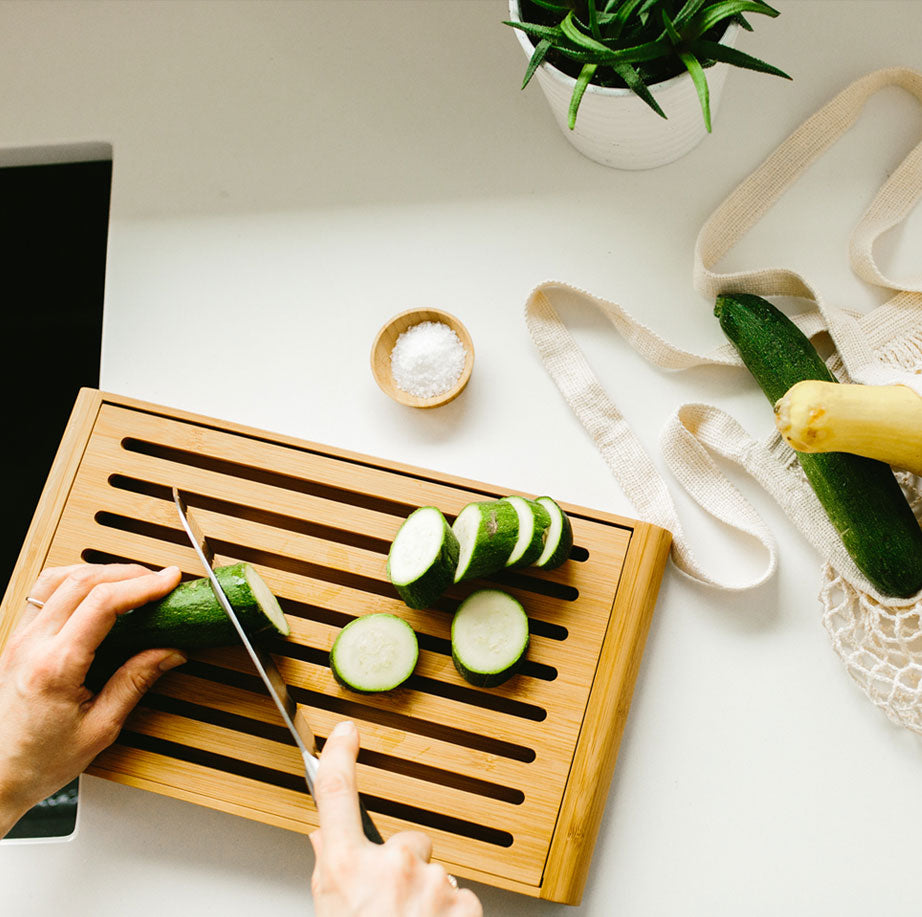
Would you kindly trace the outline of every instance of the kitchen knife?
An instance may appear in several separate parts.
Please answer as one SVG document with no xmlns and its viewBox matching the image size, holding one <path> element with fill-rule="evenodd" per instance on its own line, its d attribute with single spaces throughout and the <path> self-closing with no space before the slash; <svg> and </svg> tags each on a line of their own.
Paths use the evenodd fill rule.
<svg viewBox="0 0 922 917">
<path fill-rule="evenodd" d="M 219 603 L 233 625 L 302 755 L 307 786 L 313 798 L 318 764 L 314 735 L 303 714 L 292 699 L 283 678 L 270 654 L 252 643 L 243 628 L 227 596 L 214 573 L 215 555 L 202 531 L 189 512 L 185 502 L 177 488 L 173 486 L 172 494 L 184 529 L 198 557 L 205 569 L 213 591 Z M 378 844 L 383 844 L 383 838 L 372 821 L 360 798 L 359 803 L 363 831 L 367 839 Z"/>
</svg>

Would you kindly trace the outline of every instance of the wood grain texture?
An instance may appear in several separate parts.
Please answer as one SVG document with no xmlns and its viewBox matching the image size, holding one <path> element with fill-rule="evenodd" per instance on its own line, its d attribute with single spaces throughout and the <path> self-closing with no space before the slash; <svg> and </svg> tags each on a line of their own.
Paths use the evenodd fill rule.
<svg viewBox="0 0 922 917">
<path fill-rule="evenodd" d="M 31 522 L 0 608 L 0 649 L 6 643 L 24 609 L 24 601 L 41 570 L 47 565 L 46 557 L 73 479 L 87 443 L 102 400 L 101 394 L 93 389 L 84 388 L 80 390 Z"/>
<path fill-rule="evenodd" d="M 458 675 L 450 659 L 450 619 L 459 602 L 483 581 L 453 586 L 433 608 L 418 612 L 403 606 L 386 577 L 388 545 L 407 514 L 418 505 L 435 504 L 451 518 L 468 502 L 515 492 L 115 396 L 86 393 L 79 400 L 0 616 L 0 643 L 8 635 L 29 584 L 40 566 L 126 559 L 157 567 L 176 563 L 188 577 L 201 575 L 171 503 L 170 487 L 179 486 L 223 563 L 243 559 L 254 565 L 281 602 L 293 632 L 268 646 L 320 744 L 339 719 L 352 717 L 363 735 L 357 780 L 383 833 L 420 828 L 433 836 L 435 858 L 457 875 L 551 900 L 576 903 L 582 892 L 669 543 L 669 534 L 646 524 L 567 504 L 576 544 L 571 559 L 555 571 L 511 571 L 490 580 L 516 595 L 529 613 L 532 640 L 523 672 L 495 690 L 470 686 Z M 304 785 L 299 758 L 241 647 L 196 653 L 187 665 L 164 676 L 130 719 L 118 743 L 98 758 L 90 773 L 307 834 L 317 825 L 316 811 Z M 340 629 L 356 616 L 383 611 L 401 615 L 420 638 L 420 662 L 407 684 L 385 695 L 357 695 L 340 686 L 329 673 L 328 652 Z"/>
<path fill-rule="evenodd" d="M 590 699 L 586 711 L 547 863 L 540 897 L 576 904 L 581 900 L 607 795 L 598 792 L 598 786 L 609 787 L 657 595 L 658 587 L 671 545 L 671 533 L 657 527 L 640 524 L 632 537 L 608 629 L 601 650 Z"/>
</svg>

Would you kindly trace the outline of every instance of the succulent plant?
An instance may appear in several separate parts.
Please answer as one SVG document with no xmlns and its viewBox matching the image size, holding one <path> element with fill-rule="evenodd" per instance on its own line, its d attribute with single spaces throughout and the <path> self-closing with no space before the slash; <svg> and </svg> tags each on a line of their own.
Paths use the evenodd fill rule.
<svg viewBox="0 0 922 917">
<path fill-rule="evenodd" d="M 743 15 L 750 12 L 775 17 L 780 13 L 761 0 L 520 0 L 520 20 L 504 23 L 527 34 L 535 46 L 521 88 L 526 87 L 539 65 L 546 60 L 576 79 L 569 107 L 569 127 L 573 130 L 582 97 L 588 84 L 629 88 L 661 117 L 667 117 L 647 87 L 687 71 L 695 84 L 707 130 L 711 130 L 709 93 L 705 70 L 716 62 L 790 78 L 785 72 L 757 58 L 719 42 L 731 21 L 751 32 L 752 28 Z"/>
</svg>

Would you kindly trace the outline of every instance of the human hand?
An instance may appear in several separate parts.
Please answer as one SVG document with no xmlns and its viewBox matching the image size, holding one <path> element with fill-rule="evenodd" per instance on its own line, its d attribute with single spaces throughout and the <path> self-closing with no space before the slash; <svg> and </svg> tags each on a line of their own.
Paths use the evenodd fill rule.
<svg viewBox="0 0 922 917">
<path fill-rule="evenodd" d="M 341 722 L 330 734 L 321 754 L 315 790 L 321 828 L 309 835 L 317 858 L 311 882 L 317 917 L 482 917 L 482 905 L 471 890 L 454 888 L 443 866 L 430 862 L 432 850 L 431 840 L 421 832 L 402 832 L 391 837 L 382 845 L 373 844 L 365 838 L 362 831 L 355 775 L 355 764 L 359 747 L 359 736 L 353 722 Z"/>
<path fill-rule="evenodd" d="M 72 780 L 105 748 L 115 740 L 128 714 L 161 673 L 186 661 L 183 655 L 170 649 L 145 650 L 123 664 L 95 696 L 83 683 L 95 652 L 120 614 L 165 595 L 179 584 L 180 570 L 173 566 L 155 573 L 139 565 L 80 565 L 44 570 L 30 595 L 46 604 L 40 610 L 29 605 L 0 657 L 0 838 L 28 809 Z"/>
</svg>

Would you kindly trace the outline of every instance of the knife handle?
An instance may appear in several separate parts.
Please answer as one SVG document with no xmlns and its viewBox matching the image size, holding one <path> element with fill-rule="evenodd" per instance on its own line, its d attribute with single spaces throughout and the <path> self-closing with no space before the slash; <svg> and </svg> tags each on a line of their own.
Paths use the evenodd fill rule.
<svg viewBox="0 0 922 917">
<path fill-rule="evenodd" d="M 366 838 L 370 841 L 376 844 L 383 844 L 384 840 L 377 828 L 373 822 L 360 797 L 359 800 L 359 807 L 363 832 Z"/>
</svg>

